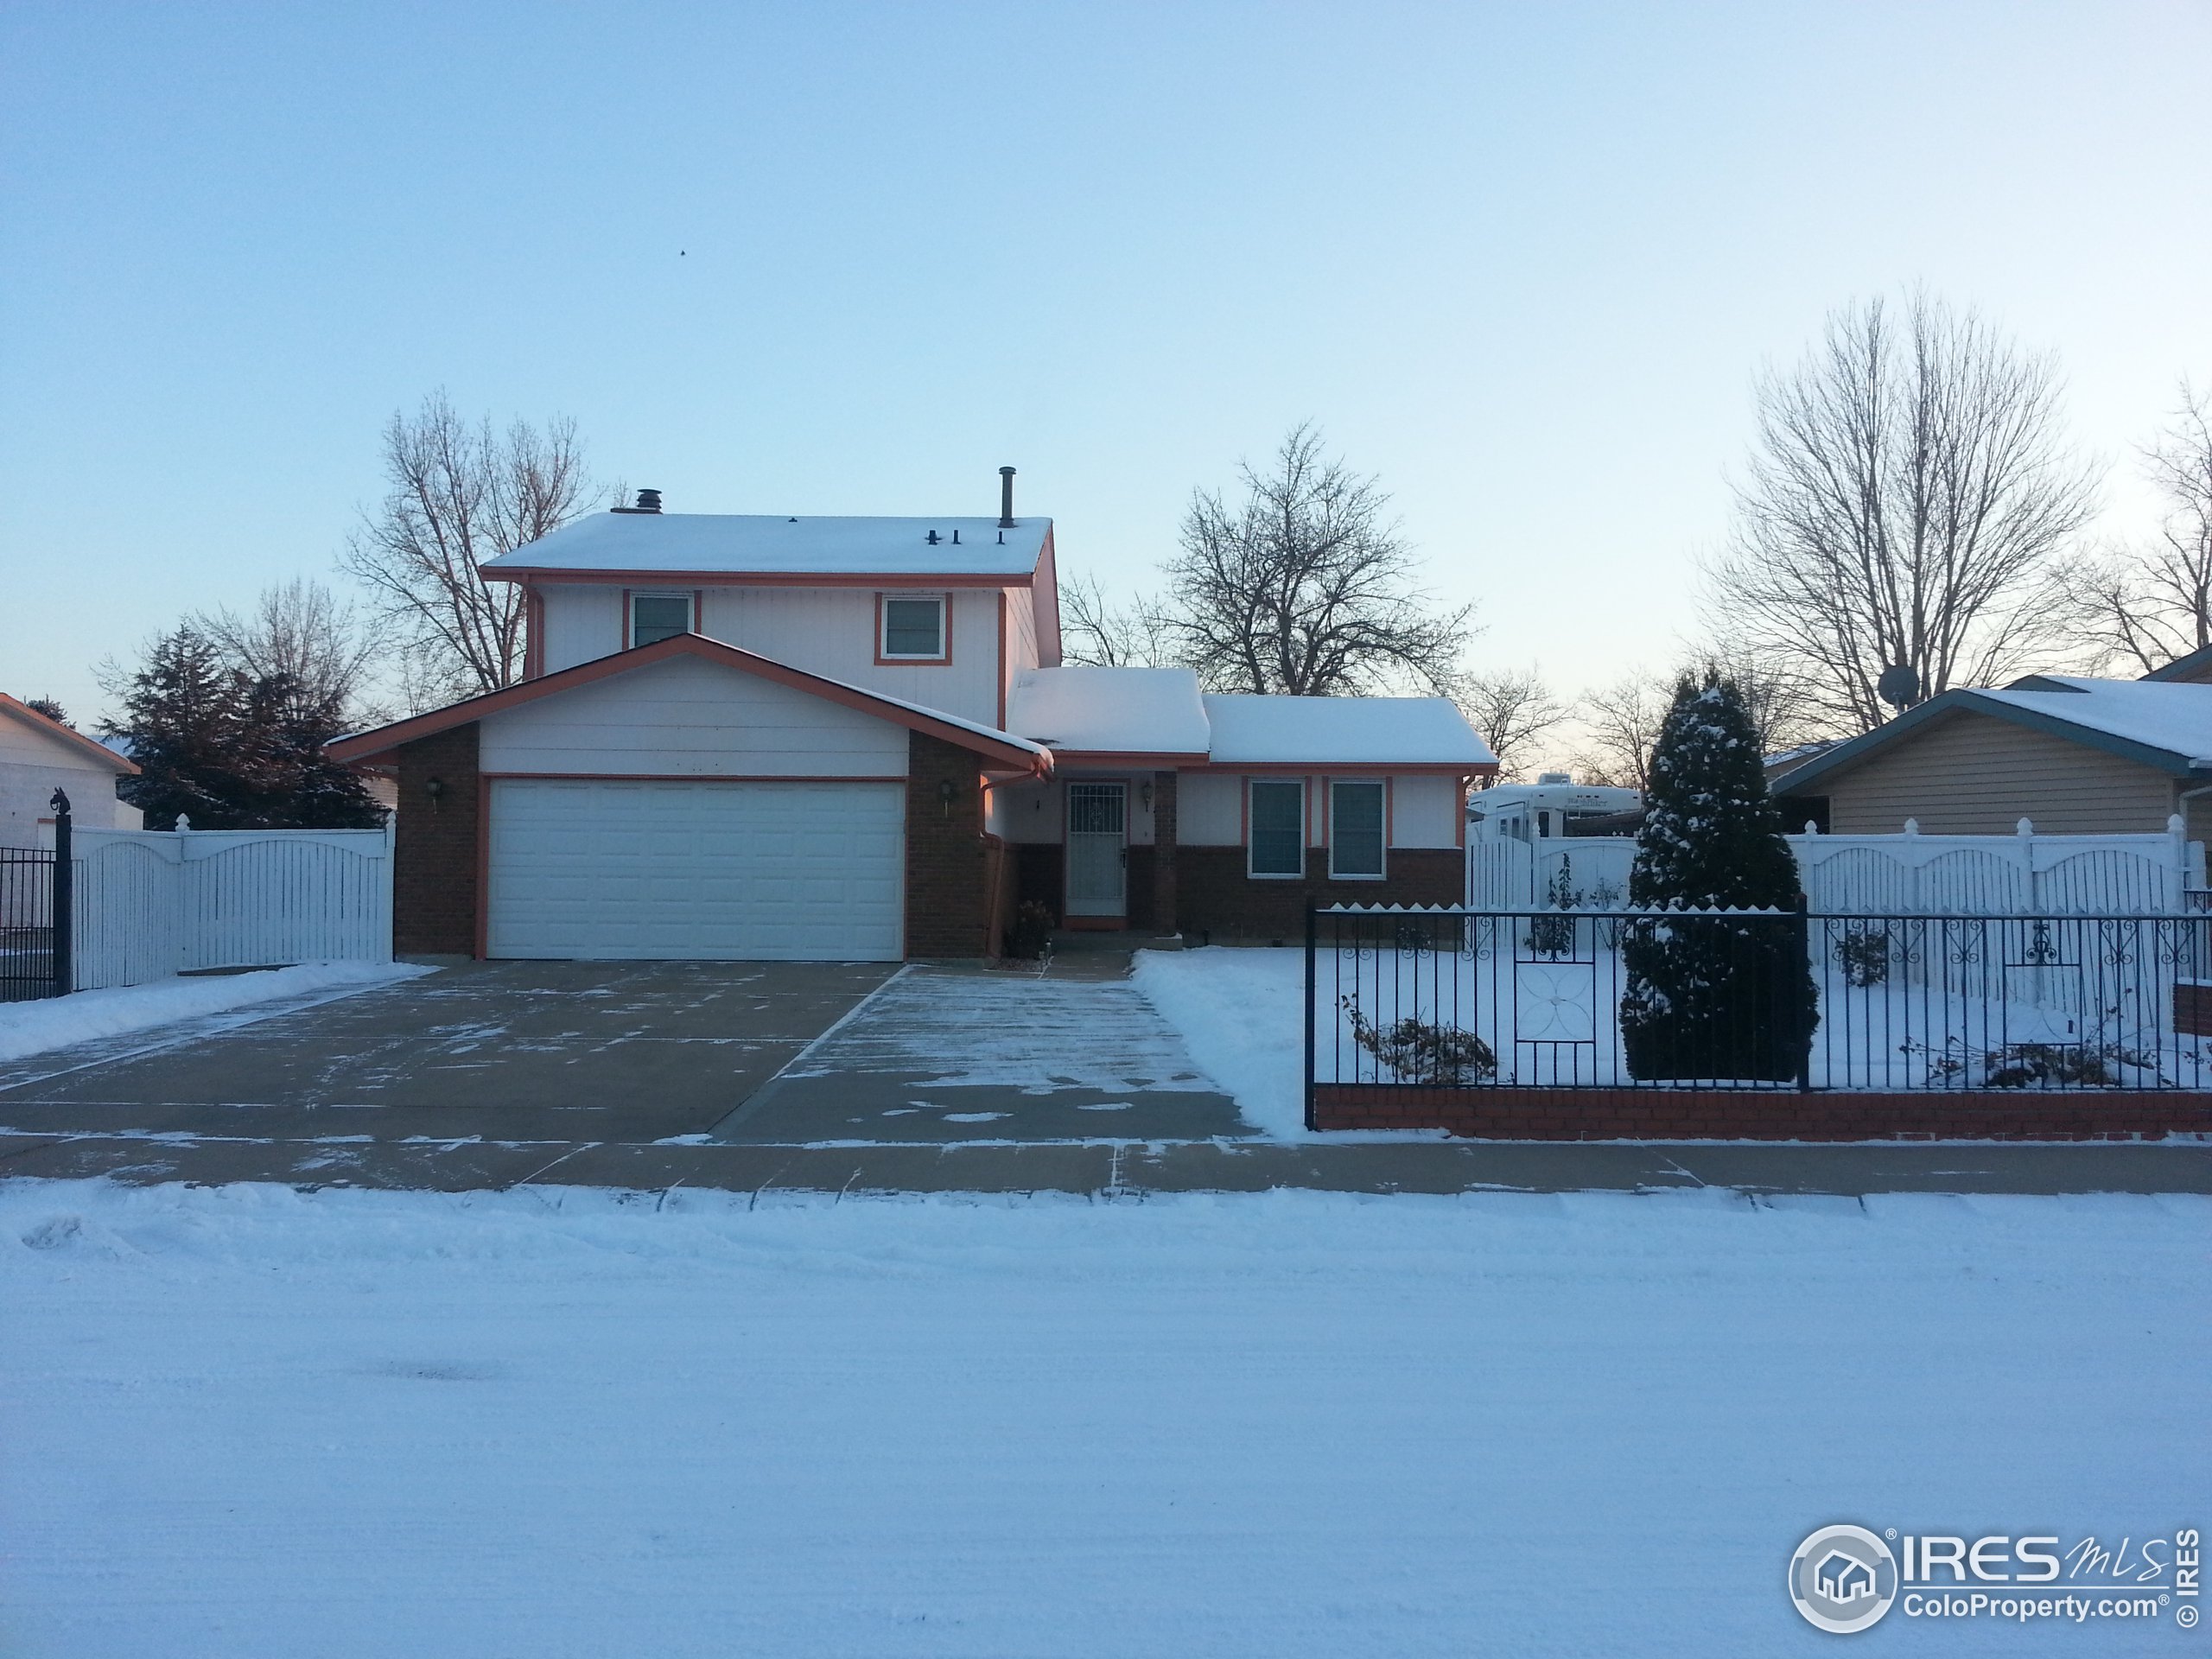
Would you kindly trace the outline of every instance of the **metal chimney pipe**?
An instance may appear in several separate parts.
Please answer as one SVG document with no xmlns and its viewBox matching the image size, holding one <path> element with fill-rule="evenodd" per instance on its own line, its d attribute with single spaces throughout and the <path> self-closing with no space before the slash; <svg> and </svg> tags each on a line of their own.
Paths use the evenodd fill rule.
<svg viewBox="0 0 2212 1659">
<path fill-rule="evenodd" d="M 999 470 L 1001 480 L 1001 512 L 997 528 L 1003 530 L 1015 527 L 1013 502 L 1014 480 L 1016 469 L 1010 466 L 1002 466 Z"/>
</svg>

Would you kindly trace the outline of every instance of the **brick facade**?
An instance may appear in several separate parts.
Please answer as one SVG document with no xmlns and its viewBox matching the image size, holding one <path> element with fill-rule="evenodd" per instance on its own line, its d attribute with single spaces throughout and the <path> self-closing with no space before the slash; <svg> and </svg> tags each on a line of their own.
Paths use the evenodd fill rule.
<svg viewBox="0 0 2212 1659">
<path fill-rule="evenodd" d="M 1146 880 L 1148 925 L 1159 934 L 1173 934 L 1179 930 L 1180 849 L 1178 843 L 1177 774 L 1170 770 L 1154 773 L 1153 823 L 1154 841 Z M 1137 872 L 1131 870 L 1133 882 Z"/>
<path fill-rule="evenodd" d="M 916 730 L 910 733 L 906 808 L 905 953 L 908 958 L 977 958 L 995 953 L 999 941 L 988 938 L 993 886 L 998 872 L 980 824 L 982 808 L 980 765 L 974 753 Z M 940 789 L 948 782 L 953 788 L 949 804 Z"/>
<path fill-rule="evenodd" d="M 395 752 L 398 771 L 393 880 L 394 950 L 403 954 L 474 956 L 478 949 L 480 805 L 478 760 L 479 725 L 473 722 L 399 747 Z M 440 786 L 434 799 L 429 785 L 435 779 Z"/>
<path fill-rule="evenodd" d="M 1314 1090 L 1314 1127 L 1320 1129 L 1439 1128 L 1465 1137 L 1541 1141 L 1727 1139 L 1854 1141 L 1886 1140 L 2117 1141 L 2212 1132 L 2212 1095 L 2200 1092 L 2068 1093 L 2012 1090 L 1908 1093 L 1817 1091 L 1805 1094 L 1697 1090 L 1419 1089 L 1367 1084 L 1319 1084 Z"/>
<path fill-rule="evenodd" d="M 1306 907 L 1338 905 L 1460 905 L 1465 898 L 1465 854 L 1458 849 L 1391 849 L 1387 855 L 1385 880 L 1329 880 L 1325 849 L 1308 849 L 1305 880 L 1254 880 L 1247 874 L 1247 854 L 1243 847 L 1183 847 L 1176 853 L 1177 904 L 1181 931 L 1192 942 L 1205 934 L 1217 942 L 1261 940 L 1303 941 Z"/>
</svg>

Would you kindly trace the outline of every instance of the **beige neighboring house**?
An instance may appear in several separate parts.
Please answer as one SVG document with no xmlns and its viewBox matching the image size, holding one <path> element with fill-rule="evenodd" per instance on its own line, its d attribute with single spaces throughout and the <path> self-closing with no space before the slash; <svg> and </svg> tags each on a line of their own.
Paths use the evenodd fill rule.
<svg viewBox="0 0 2212 1659">
<path fill-rule="evenodd" d="M 1954 689 L 1909 710 L 1873 731 L 1824 750 L 1771 780 L 1772 791 L 1806 810 L 1825 804 L 1825 829 L 1837 835 L 1896 834 L 1910 818 L 1928 834 L 2003 834 L 2027 817 L 2038 832 L 2064 834 L 2147 833 L 2164 830 L 2171 815 L 2183 815 L 2189 840 L 2212 841 L 2212 686 L 2177 674 L 2196 659 L 2186 658 L 2140 680 L 2115 680 L 2054 675 L 2031 676 L 2002 689 Z M 2212 652 L 2206 652 L 2195 670 L 2212 676 Z"/>
<path fill-rule="evenodd" d="M 117 798 L 116 784 L 139 771 L 131 761 L 93 740 L 54 721 L 12 697 L 0 693 L 0 847 L 35 848 L 50 836 L 51 798 L 56 788 L 65 791 L 71 804 L 73 823 L 84 829 L 142 829 L 142 813 Z"/>
</svg>

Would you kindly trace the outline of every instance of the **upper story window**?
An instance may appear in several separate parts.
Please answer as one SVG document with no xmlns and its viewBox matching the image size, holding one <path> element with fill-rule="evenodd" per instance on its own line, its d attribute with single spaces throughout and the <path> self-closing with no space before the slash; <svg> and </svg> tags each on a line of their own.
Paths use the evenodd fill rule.
<svg viewBox="0 0 2212 1659">
<path fill-rule="evenodd" d="M 943 595 L 886 594 L 880 596 L 878 609 L 878 658 L 885 662 L 946 662 L 950 660 L 946 598 Z"/>
<path fill-rule="evenodd" d="M 629 597 L 629 645 L 633 648 L 696 631 L 694 615 L 695 599 L 693 594 L 683 593 L 632 593 Z"/>
<path fill-rule="evenodd" d="M 1254 877 L 1302 877 L 1305 872 L 1304 783 L 1299 780 L 1253 779 L 1249 784 L 1249 874 Z"/>
<path fill-rule="evenodd" d="M 1378 781 L 1334 782 L 1331 786 L 1330 868 L 1332 879 L 1377 879 L 1384 875 L 1385 809 L 1383 784 Z"/>
</svg>

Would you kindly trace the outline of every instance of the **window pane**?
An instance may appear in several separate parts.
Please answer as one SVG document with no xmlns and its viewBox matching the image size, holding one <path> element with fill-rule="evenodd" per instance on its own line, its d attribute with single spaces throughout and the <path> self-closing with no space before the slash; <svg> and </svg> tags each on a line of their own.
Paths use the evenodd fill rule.
<svg viewBox="0 0 2212 1659">
<path fill-rule="evenodd" d="M 690 632 L 691 600 L 686 595 L 633 595 L 632 601 L 632 646 L 639 646 Z"/>
<path fill-rule="evenodd" d="M 884 602 L 884 655 L 890 656 L 938 657 L 943 655 L 942 630 L 943 601 L 936 599 L 887 599 Z"/>
<path fill-rule="evenodd" d="M 1255 874 L 1303 875 L 1304 868 L 1303 785 L 1294 781 L 1254 781 L 1250 785 L 1250 869 Z"/>
<path fill-rule="evenodd" d="M 1346 783 L 1333 785 L 1333 811 L 1332 829 L 1332 873 L 1340 876 L 1378 876 L 1383 874 L 1383 786 L 1378 783 Z"/>
</svg>

